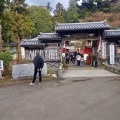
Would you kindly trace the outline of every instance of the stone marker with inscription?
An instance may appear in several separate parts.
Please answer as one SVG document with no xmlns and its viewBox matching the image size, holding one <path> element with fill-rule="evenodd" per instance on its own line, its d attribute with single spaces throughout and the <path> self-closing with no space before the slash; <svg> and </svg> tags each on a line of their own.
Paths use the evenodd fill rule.
<svg viewBox="0 0 120 120">
<path fill-rule="evenodd" d="M 2 74 L 0 70 L 0 79 L 2 79 Z"/>
<path fill-rule="evenodd" d="M 33 77 L 34 71 L 34 64 L 16 64 L 18 65 L 13 65 L 12 72 L 12 78 L 15 79 L 26 78 Z M 47 74 L 47 65 L 48 64 L 44 63 L 44 66 L 42 70 L 42 75 L 46 76 Z"/>
</svg>

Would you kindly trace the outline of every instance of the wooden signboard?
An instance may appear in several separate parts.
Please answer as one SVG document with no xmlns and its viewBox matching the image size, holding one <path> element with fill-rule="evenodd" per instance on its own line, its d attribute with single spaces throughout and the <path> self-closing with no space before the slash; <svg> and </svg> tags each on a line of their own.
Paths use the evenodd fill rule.
<svg viewBox="0 0 120 120">
<path fill-rule="evenodd" d="M 118 50 L 117 48 L 117 53 L 120 53 L 120 47 Z"/>
<path fill-rule="evenodd" d="M 76 40 L 79 40 L 79 39 L 96 39 L 97 37 L 93 35 L 93 36 L 90 36 L 90 34 L 87 34 L 87 33 L 81 33 L 81 34 L 78 34 L 78 33 L 74 34 L 74 37 Z M 92 34 L 91 34 L 92 35 Z"/>
</svg>

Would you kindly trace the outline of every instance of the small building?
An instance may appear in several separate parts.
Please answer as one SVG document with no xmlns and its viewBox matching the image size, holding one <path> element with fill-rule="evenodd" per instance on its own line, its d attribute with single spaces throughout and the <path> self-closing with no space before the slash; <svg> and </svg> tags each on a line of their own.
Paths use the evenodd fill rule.
<svg viewBox="0 0 120 120">
<path fill-rule="evenodd" d="M 36 51 L 39 51 L 43 58 L 44 53 L 43 55 L 44 51 L 43 49 L 45 48 L 45 44 L 41 43 L 38 39 L 38 37 L 37 37 L 33 39 L 23 39 L 20 44 L 20 45 L 22 48 L 23 49 L 24 49 L 22 53 L 24 54 L 23 59 L 24 57 L 25 61 L 32 61 L 35 55 L 36 55 Z"/>
<path fill-rule="evenodd" d="M 40 33 L 40 35 L 37 35 L 39 36 L 33 39 L 27 40 L 22 40 L 20 45 L 22 46 L 20 47 L 24 47 L 25 51 L 25 59 L 26 63 L 28 60 L 29 62 L 32 61 L 36 54 L 36 51 L 39 52 L 42 57 L 47 64 L 48 68 L 50 66 L 52 66 L 52 68 L 58 68 L 61 54 L 61 46 L 60 48 L 61 40 L 61 36 L 57 33 Z"/>
<path fill-rule="evenodd" d="M 111 53 L 110 49 L 110 45 L 114 46 L 113 47 L 114 53 L 114 57 L 113 55 L 114 59 L 114 64 L 118 64 L 118 63 L 120 59 L 120 55 L 119 57 L 120 53 L 117 51 L 120 50 L 120 30 L 119 29 L 117 30 L 105 30 L 103 34 L 104 43 L 105 41 L 106 43 L 106 60 L 107 58 L 109 65 L 110 63 L 110 53 Z"/>
</svg>

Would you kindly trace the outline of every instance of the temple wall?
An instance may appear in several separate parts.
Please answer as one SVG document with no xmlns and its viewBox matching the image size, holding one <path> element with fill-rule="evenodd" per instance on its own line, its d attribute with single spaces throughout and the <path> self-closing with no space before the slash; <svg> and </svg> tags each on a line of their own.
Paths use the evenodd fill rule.
<svg viewBox="0 0 120 120">
<path fill-rule="evenodd" d="M 47 62 L 52 61 L 52 62 L 60 60 L 61 48 L 56 46 L 49 46 L 43 49 L 39 49 L 25 48 L 24 54 L 22 55 L 25 55 L 25 61 L 32 61 L 35 56 L 36 56 L 36 52 L 39 52 L 41 56 L 44 60 L 45 61 L 49 61 Z"/>
</svg>

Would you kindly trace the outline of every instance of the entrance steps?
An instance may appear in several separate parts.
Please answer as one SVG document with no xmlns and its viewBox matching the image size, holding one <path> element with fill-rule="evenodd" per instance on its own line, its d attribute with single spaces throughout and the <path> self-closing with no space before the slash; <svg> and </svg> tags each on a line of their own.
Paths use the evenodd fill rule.
<svg viewBox="0 0 120 120">
<path fill-rule="evenodd" d="M 64 70 L 63 73 L 63 78 L 79 77 L 105 77 L 116 76 L 120 76 L 120 75 L 116 74 L 101 68 L 96 67 L 98 68 L 96 68 L 89 65 L 86 65 L 82 67 L 81 66 L 79 67 L 76 66 L 76 64 L 69 64 L 68 67 L 68 69 Z"/>
</svg>

